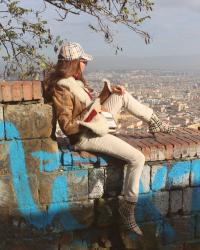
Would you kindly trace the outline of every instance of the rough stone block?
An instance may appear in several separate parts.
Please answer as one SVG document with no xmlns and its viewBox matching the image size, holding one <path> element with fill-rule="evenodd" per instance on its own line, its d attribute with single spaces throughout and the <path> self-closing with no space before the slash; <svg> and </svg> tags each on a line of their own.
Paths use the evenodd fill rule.
<svg viewBox="0 0 200 250">
<path fill-rule="evenodd" d="M 39 153 L 37 158 L 36 156 L 37 156 L 36 152 L 41 152 L 42 148 L 41 141 L 40 139 L 32 139 L 30 140 L 26 140 L 22 141 L 23 145 L 23 147 L 25 155 L 25 159 L 26 167 L 28 174 L 33 173 L 39 174 L 40 170 L 40 164 L 42 164 L 41 161 L 43 159 L 39 158 Z"/>
<path fill-rule="evenodd" d="M 153 167 L 152 165 L 151 182 L 151 189 L 154 191 L 158 191 L 164 189 L 165 189 L 167 177 L 168 170 L 167 166 L 163 165 L 154 165 Z"/>
<path fill-rule="evenodd" d="M 5 175 L 10 175 L 10 171 L 9 166 L 10 166 L 9 157 L 9 148 L 7 143 L 5 142 L 7 141 L 1 141 L 0 144 L 0 176 Z"/>
<path fill-rule="evenodd" d="M 200 214 L 198 214 L 195 221 L 196 223 L 196 228 L 195 237 L 199 239 L 200 237 Z"/>
<path fill-rule="evenodd" d="M 186 241 L 194 239 L 195 231 L 195 220 L 194 216 L 176 216 L 171 218 L 165 221 L 169 223 L 169 224 L 165 223 L 164 228 L 164 240 L 165 244 L 168 244 L 179 241 L 182 242 L 186 242 Z M 172 230 L 169 229 L 172 228 Z"/>
<path fill-rule="evenodd" d="M 42 99 L 42 93 L 41 82 L 39 81 L 32 81 L 33 87 L 33 96 L 34 100 Z"/>
<path fill-rule="evenodd" d="M 69 200 L 83 200 L 88 199 L 88 170 L 76 170 L 74 171 L 69 171 L 67 174 L 68 192 L 68 196 Z"/>
<path fill-rule="evenodd" d="M 30 209 L 33 205 L 34 203 L 37 204 L 39 203 L 39 196 L 38 192 L 39 188 L 39 182 L 37 176 L 34 174 L 29 174 L 27 177 L 24 172 L 24 175 L 19 175 L 17 174 L 13 179 L 13 192 L 15 196 L 16 203 L 15 207 L 13 204 L 13 208 L 17 208 L 19 205 L 21 208 L 22 209 Z"/>
<path fill-rule="evenodd" d="M 28 179 L 28 180 L 30 187 L 31 193 L 35 203 L 38 204 L 39 202 L 39 181 L 37 175 L 33 174 L 29 174 Z"/>
<path fill-rule="evenodd" d="M 138 200 L 136 207 L 136 213 L 135 211 L 136 217 L 136 221 L 138 222 L 142 222 L 151 221 L 153 217 L 155 220 L 154 213 L 155 209 L 156 209 L 152 203 L 151 198 L 152 200 L 152 194 L 145 193 L 147 194 L 140 194 Z M 160 214 L 159 211 L 156 215 L 156 219 L 160 219 Z"/>
<path fill-rule="evenodd" d="M 6 208 L 8 209 L 12 207 L 16 206 L 16 202 L 15 195 L 13 189 L 12 181 L 11 177 L 7 176 L 1 176 L 0 179 L 0 208 Z"/>
<path fill-rule="evenodd" d="M 193 160 L 191 163 L 191 186 L 200 186 L 200 161 L 199 159 L 197 160 Z"/>
<path fill-rule="evenodd" d="M 192 209 L 192 193 L 194 188 L 189 188 L 189 187 L 183 190 L 183 209 L 184 213 L 190 213 L 190 212 Z"/>
<path fill-rule="evenodd" d="M 193 241 L 187 242 L 185 245 L 185 249 L 188 250 L 199 250 L 200 248 L 200 241 L 199 240 L 195 240 Z"/>
<path fill-rule="evenodd" d="M 162 221 L 150 221 L 152 222 L 147 222 L 140 224 L 140 227 L 144 235 L 145 240 L 140 243 L 142 245 L 137 249 L 156 249 L 160 246 L 162 242 L 162 238 L 163 230 Z"/>
<path fill-rule="evenodd" d="M 94 224 L 94 204 L 93 200 L 88 200 L 90 201 L 78 202 L 71 202 L 67 203 L 67 209 L 62 209 L 63 203 L 59 204 L 59 202 L 56 207 L 57 215 L 54 220 L 52 226 L 54 230 L 54 232 L 60 232 L 64 230 L 66 231 L 70 231 L 78 229 L 81 229 L 89 227 L 93 222 Z M 61 209 L 59 211 L 59 205 Z M 51 213 L 51 211 L 48 212 Z"/>
<path fill-rule="evenodd" d="M 114 214 L 117 210 L 117 204 L 116 200 L 112 198 L 106 199 L 101 198 L 97 200 L 95 204 L 96 212 L 96 223 L 98 227 L 107 227 L 113 224 L 113 218 L 116 218 L 116 215 Z"/>
<path fill-rule="evenodd" d="M 105 169 L 103 168 L 95 168 L 90 170 L 89 171 L 89 198 L 98 198 L 102 197 L 104 193 L 105 177 Z"/>
<path fill-rule="evenodd" d="M 40 157 L 40 171 L 43 172 L 53 172 L 59 169 L 61 165 L 61 154 L 59 151 L 58 147 L 57 142 L 51 139 L 52 138 L 48 138 L 46 139 L 42 139 L 41 144 L 42 150 L 43 151 L 39 153 L 34 155 L 37 157 Z"/>
<path fill-rule="evenodd" d="M 172 190 L 174 191 L 170 191 L 170 212 L 172 213 L 176 213 L 183 209 L 183 194 L 182 190 Z"/>
<path fill-rule="evenodd" d="M 176 188 L 185 187 L 189 186 L 189 179 L 191 166 L 190 161 L 185 161 L 181 162 L 177 162 L 171 166 L 170 170 L 169 170 L 167 182 L 167 186 L 169 189 Z"/>
<path fill-rule="evenodd" d="M 47 220 L 46 214 L 47 216 L 46 210 L 46 206 L 40 205 L 39 206 L 36 202 L 34 207 L 27 207 L 26 204 L 22 207 L 16 206 L 18 207 L 13 207 L 10 209 L 11 221 L 13 229 L 20 230 L 21 232 L 20 231 L 21 236 L 23 231 L 23 234 L 24 238 L 32 236 L 33 230 L 33 229 L 32 225 L 34 224 L 35 228 L 35 232 L 37 233 L 37 229 L 41 228 L 45 229 L 46 223 L 46 218 Z M 33 224 L 30 224 L 30 220 L 32 222 Z M 39 228 L 38 226 L 39 224 Z"/>
<path fill-rule="evenodd" d="M 2 96 L 3 101 L 6 102 L 12 101 L 11 85 L 10 83 L 9 83 L 5 82 L 1 84 L 1 88 Z"/>
<path fill-rule="evenodd" d="M 145 165 L 143 169 L 140 181 L 140 193 L 148 193 L 150 190 L 150 167 L 147 165 Z"/>
<path fill-rule="evenodd" d="M 154 221 L 162 219 L 164 215 L 165 215 L 168 213 L 169 205 L 169 192 L 163 192 L 159 191 L 161 192 L 152 193 L 140 194 L 136 208 L 136 220 L 139 222 L 143 222 L 150 221 L 154 220 Z"/>
<path fill-rule="evenodd" d="M 191 188 L 187 188 L 183 190 L 183 209 L 184 213 L 190 213 L 192 211 L 200 211 L 200 188 L 198 187 L 195 187 Z"/>
<path fill-rule="evenodd" d="M 152 202 L 157 210 L 162 214 L 160 215 L 166 215 L 168 213 L 169 209 L 169 192 L 165 191 L 158 191 L 160 192 L 156 192 L 152 197 Z"/>
<path fill-rule="evenodd" d="M 58 175 L 56 174 L 42 173 L 39 178 L 39 200 L 41 204 L 49 204 L 53 202 L 53 193 L 52 195 L 53 189 L 53 185 L 55 180 Z M 67 197 L 60 197 L 61 201 L 63 202 L 67 201 Z M 55 190 L 58 192 L 59 192 L 59 190 Z M 66 178 L 66 176 L 63 177 Z M 58 188 L 59 187 L 55 188 L 58 189 Z"/>
<path fill-rule="evenodd" d="M 44 152 L 57 153 L 59 152 L 58 144 L 56 140 L 52 140 L 51 138 L 45 138 L 47 139 L 42 139 L 41 141 L 42 145 L 42 149 Z"/>
<path fill-rule="evenodd" d="M 9 123 L 5 123 L 6 137 L 6 138 L 11 139 L 14 137 L 19 139 L 20 138 L 24 139 L 31 138 L 41 138 L 50 137 L 50 136 L 52 132 L 52 119 L 53 115 L 51 106 L 46 104 L 30 104 L 26 105 L 9 105 L 5 107 L 4 108 L 4 117 L 7 122 L 11 122 L 15 126 L 19 133 L 14 135 L 14 134 L 9 131 L 11 131 Z"/>
<path fill-rule="evenodd" d="M 26 101 L 34 99 L 33 98 L 33 92 L 32 85 L 32 81 L 23 81 L 22 86 L 23 99 Z"/>
<path fill-rule="evenodd" d="M 16 82 L 12 83 L 11 94 L 12 92 L 12 100 L 15 101 L 21 101 L 22 99 L 22 83 L 20 82 Z"/>
<path fill-rule="evenodd" d="M 64 172 L 60 172 L 53 174 L 52 172 L 51 174 L 47 173 L 42 173 L 39 179 L 39 191 L 40 203 L 43 204 L 47 204 L 59 202 L 59 203 L 63 202 L 88 199 L 88 171 L 86 170 L 77 170 L 75 171 L 70 171 L 66 173 Z"/>
<path fill-rule="evenodd" d="M 110 196 L 115 196 L 120 194 L 122 190 L 123 184 L 123 167 L 116 165 L 114 166 L 109 166 L 106 168 L 105 175 L 105 193 Z"/>
</svg>

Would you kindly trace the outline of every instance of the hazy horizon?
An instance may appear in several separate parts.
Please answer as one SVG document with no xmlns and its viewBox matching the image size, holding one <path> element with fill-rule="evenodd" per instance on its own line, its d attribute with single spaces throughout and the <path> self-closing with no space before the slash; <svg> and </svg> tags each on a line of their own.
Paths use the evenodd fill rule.
<svg viewBox="0 0 200 250">
<path fill-rule="evenodd" d="M 106 70 L 132 70 L 136 69 L 157 70 L 183 71 L 190 72 L 195 72 L 200 71 L 200 55 L 196 55 L 194 56 L 166 56 L 148 57 L 140 58 L 124 56 L 96 56 L 93 61 L 88 63 L 87 70 L 87 71 Z"/>
<path fill-rule="evenodd" d="M 148 57 L 138 58 L 129 56 L 118 56 L 115 55 L 111 56 L 98 56 L 94 57 L 93 61 L 89 62 L 86 69 L 86 72 L 102 71 L 111 70 L 157 70 L 166 71 L 183 72 L 200 73 L 200 55 L 188 56 L 166 56 Z M 3 61 L 2 63 L 2 70 L 3 68 Z"/>
</svg>

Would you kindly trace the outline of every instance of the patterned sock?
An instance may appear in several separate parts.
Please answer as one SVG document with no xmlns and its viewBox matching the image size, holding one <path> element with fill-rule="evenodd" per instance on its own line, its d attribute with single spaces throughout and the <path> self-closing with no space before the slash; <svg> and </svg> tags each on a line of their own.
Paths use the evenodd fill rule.
<svg viewBox="0 0 200 250">
<path fill-rule="evenodd" d="M 157 115 L 153 113 L 149 122 L 149 131 L 152 133 L 161 132 L 165 133 L 169 133 L 169 134 L 173 132 L 174 132 L 175 128 L 170 126 L 169 126 L 161 121 L 157 116 Z"/>
<path fill-rule="evenodd" d="M 120 201 L 119 208 L 119 213 L 122 219 L 122 221 L 126 229 L 127 229 L 134 232 L 139 235 L 142 236 L 143 234 L 139 227 L 138 227 L 137 223 L 135 219 L 134 212 L 136 204 L 136 202 L 130 202 L 123 199 L 123 200 Z"/>
</svg>

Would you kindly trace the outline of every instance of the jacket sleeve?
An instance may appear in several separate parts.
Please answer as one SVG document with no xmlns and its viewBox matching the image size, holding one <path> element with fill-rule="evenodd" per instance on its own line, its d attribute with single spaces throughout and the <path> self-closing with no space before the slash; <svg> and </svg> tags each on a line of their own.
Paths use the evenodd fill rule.
<svg viewBox="0 0 200 250">
<path fill-rule="evenodd" d="M 74 120 L 73 117 L 73 105 L 74 107 L 73 99 L 69 91 L 65 91 L 65 93 L 61 92 L 58 92 L 54 93 L 53 97 L 53 101 L 56 112 L 57 119 L 60 127 L 64 134 L 69 135 L 75 134 L 80 132 L 80 126 L 75 118 Z"/>
</svg>

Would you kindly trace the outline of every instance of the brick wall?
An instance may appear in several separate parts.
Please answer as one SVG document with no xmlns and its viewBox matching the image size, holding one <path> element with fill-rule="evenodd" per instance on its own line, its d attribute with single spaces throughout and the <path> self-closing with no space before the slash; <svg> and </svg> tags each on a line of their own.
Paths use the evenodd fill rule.
<svg viewBox="0 0 200 250">
<path fill-rule="evenodd" d="M 4 103 L 11 102 L 16 102 L 27 101 L 38 100 L 42 99 L 41 82 L 37 81 L 12 81 L 6 82 L 8 81 L 4 81 L 0 82 L 0 102 Z"/>
<path fill-rule="evenodd" d="M 67 145 L 67 138 L 58 138 L 58 143 L 51 139 L 52 123 L 52 106 L 43 103 L 41 86 L 40 82 L 2 82 L 0 86 L 0 215 L 0 249 L 7 250 L 15 249 L 22 250 L 36 250 L 97 249 L 110 249 L 121 250 L 126 249 L 143 250 L 158 249 L 181 250 L 200 249 L 200 158 L 200 132 L 196 130 L 181 128 L 171 135 L 159 133 L 154 137 L 150 134 L 118 135 L 118 136 L 143 152 L 146 158 L 146 162 L 141 178 L 139 199 L 136 211 L 137 220 L 144 233 L 144 237 L 140 238 L 122 228 L 117 210 L 118 206 L 118 198 L 123 197 L 123 180 L 126 169 L 124 162 L 102 155 L 85 152 L 72 152 Z"/>
</svg>

